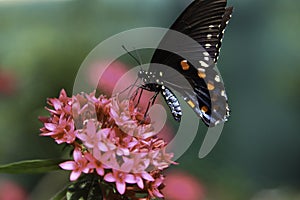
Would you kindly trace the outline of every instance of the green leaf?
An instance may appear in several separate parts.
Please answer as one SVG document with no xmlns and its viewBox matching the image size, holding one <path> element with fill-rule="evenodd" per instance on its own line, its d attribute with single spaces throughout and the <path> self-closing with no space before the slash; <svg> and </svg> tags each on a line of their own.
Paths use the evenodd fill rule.
<svg viewBox="0 0 300 200">
<path fill-rule="evenodd" d="M 66 195 L 69 185 L 65 187 L 60 191 L 53 197 L 49 200 L 66 200 Z"/>
<path fill-rule="evenodd" d="M 67 200 L 103 200 L 103 196 L 100 184 L 100 181 L 98 176 L 93 174 L 89 174 L 87 175 L 83 175 L 80 179 L 69 186 L 66 197 Z"/>
<path fill-rule="evenodd" d="M 60 169 L 59 164 L 65 161 L 66 160 L 60 159 L 55 159 L 57 160 L 50 159 L 52 160 L 30 160 L 17 162 L 4 165 L 0 165 L 0 173 L 20 174 L 24 174 L 43 173 L 58 170 Z"/>
</svg>

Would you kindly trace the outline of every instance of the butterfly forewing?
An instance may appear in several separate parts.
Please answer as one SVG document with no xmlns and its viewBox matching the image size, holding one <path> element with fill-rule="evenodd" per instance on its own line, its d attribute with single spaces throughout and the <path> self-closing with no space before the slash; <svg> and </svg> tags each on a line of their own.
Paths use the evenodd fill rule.
<svg viewBox="0 0 300 200">
<path fill-rule="evenodd" d="M 230 19 L 230 16 L 232 12 L 232 7 L 226 8 L 227 0 L 196 0 L 187 7 L 170 28 L 177 31 L 187 35 L 197 41 L 201 45 L 206 48 L 205 50 L 209 53 L 212 60 L 217 61 L 217 58 L 221 44 L 220 42 L 223 36 L 222 32 L 226 26 L 226 22 Z M 159 55 L 160 53 L 154 55 L 152 61 L 163 60 L 164 58 Z M 212 45 L 208 48 L 205 47 L 206 43 Z M 168 38 L 167 33 L 163 40 Z"/>
<path fill-rule="evenodd" d="M 217 61 L 225 28 L 231 16 L 232 11 L 232 7 L 226 8 L 227 0 L 195 0 L 182 13 L 171 27 L 170 29 L 184 34 L 196 41 L 196 44 L 183 41 L 174 41 L 170 32 L 166 33 L 157 49 L 154 53 L 152 58 L 151 63 L 158 63 L 168 66 L 178 71 L 189 83 L 192 89 L 188 89 L 182 84 L 178 78 L 174 78 L 173 74 L 168 72 L 168 67 L 162 70 L 151 64 L 148 71 L 158 74 L 164 74 L 160 78 L 167 87 L 177 90 L 182 96 L 187 103 L 204 122 L 208 126 L 213 126 L 220 122 L 226 121 L 229 112 L 225 90 L 220 74 L 214 68 Z M 176 53 L 163 50 L 159 47 L 169 45 L 176 45 Z M 187 55 L 188 61 L 186 58 L 178 55 Z M 199 43 L 203 47 L 199 49 Z"/>
</svg>

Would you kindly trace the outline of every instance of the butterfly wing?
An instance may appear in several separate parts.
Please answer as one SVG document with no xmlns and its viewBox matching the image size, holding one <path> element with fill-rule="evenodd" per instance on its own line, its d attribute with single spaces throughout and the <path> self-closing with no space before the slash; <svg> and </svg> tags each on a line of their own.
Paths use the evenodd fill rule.
<svg viewBox="0 0 300 200">
<path fill-rule="evenodd" d="M 231 16 L 233 8 L 231 7 L 226 8 L 227 0 L 196 0 L 188 6 L 171 27 L 170 29 L 183 33 L 197 41 L 203 48 L 199 48 L 198 45 L 184 42 L 176 45 L 180 47 L 176 54 L 160 49 L 161 44 L 174 43 L 168 31 L 162 40 L 158 48 L 154 53 L 151 63 L 158 63 L 169 66 L 181 73 L 190 84 L 194 90 L 189 90 L 182 86 L 179 80 L 174 78 L 168 73 L 163 77 L 161 77 L 166 85 L 176 90 L 181 93 L 187 103 L 204 122 L 208 126 L 213 126 L 222 121 L 226 121 L 229 111 L 224 86 L 217 71 L 214 69 L 214 65 L 217 61 L 225 28 Z M 153 65 L 150 64 L 149 71 L 160 73 Z M 189 61 L 185 61 L 183 57 L 179 56 L 180 53 L 189 55 Z M 193 65 L 190 63 L 198 63 Z"/>
</svg>

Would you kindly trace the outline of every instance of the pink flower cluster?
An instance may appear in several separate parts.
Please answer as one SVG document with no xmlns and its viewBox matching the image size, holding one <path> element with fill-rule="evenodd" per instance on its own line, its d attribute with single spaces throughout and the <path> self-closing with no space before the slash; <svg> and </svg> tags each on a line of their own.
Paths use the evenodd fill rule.
<svg viewBox="0 0 300 200">
<path fill-rule="evenodd" d="M 47 101 L 51 108 L 46 108 L 50 113 L 50 117 L 39 119 L 45 124 L 41 130 L 41 136 L 50 136 L 59 144 L 66 143 L 74 146 L 73 157 L 74 160 L 61 163 L 60 167 L 66 170 L 72 170 L 70 177 L 71 181 L 77 180 L 82 173 L 96 173 L 100 176 L 107 182 L 115 182 L 117 190 L 120 194 L 126 193 L 127 188 L 134 186 L 149 193 L 149 197 L 164 197 L 160 191 L 163 186 L 163 181 L 162 170 L 169 167 L 170 164 L 175 164 L 172 160 L 173 154 L 166 152 L 166 144 L 163 140 L 158 138 L 150 121 L 139 108 L 135 107 L 133 103 L 129 100 L 119 100 L 118 96 L 107 98 L 105 96 L 95 97 L 95 93 L 87 94 L 83 93 L 69 98 L 63 89 L 58 98 L 52 98 Z"/>
</svg>

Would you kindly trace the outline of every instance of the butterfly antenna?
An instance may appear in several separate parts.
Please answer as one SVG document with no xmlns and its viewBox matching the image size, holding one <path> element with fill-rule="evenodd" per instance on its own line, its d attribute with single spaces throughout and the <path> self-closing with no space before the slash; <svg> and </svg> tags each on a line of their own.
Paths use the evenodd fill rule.
<svg viewBox="0 0 300 200">
<path fill-rule="evenodd" d="M 121 94 L 128 90 L 130 88 L 131 89 L 136 86 L 136 87 L 140 87 L 140 85 L 136 84 L 138 79 L 136 79 L 134 83 L 130 85 L 126 88 L 120 92 L 117 93 L 120 94 Z M 130 91 L 129 92 L 130 94 Z"/>
<path fill-rule="evenodd" d="M 135 60 L 140 67 L 141 69 L 141 65 L 142 65 L 140 61 L 130 52 L 129 51 L 123 44 L 122 47 L 134 60 Z M 124 92 L 128 89 L 130 88 L 130 90 L 129 90 L 127 98 L 128 98 L 128 97 L 131 93 L 134 87 L 134 86 L 138 86 L 136 85 L 137 83 L 139 78 L 137 76 L 137 78 L 133 84 L 132 85 L 128 87 L 123 91 L 121 92 Z"/>
<path fill-rule="evenodd" d="M 140 62 L 140 67 L 142 62 L 143 64 L 142 59 L 140 55 L 137 50 L 137 49 L 134 48 L 135 53 Z"/>
<path fill-rule="evenodd" d="M 130 52 L 128 50 L 123 44 L 122 47 L 134 60 L 135 60 L 139 66 L 141 66 L 141 62 Z"/>
</svg>

